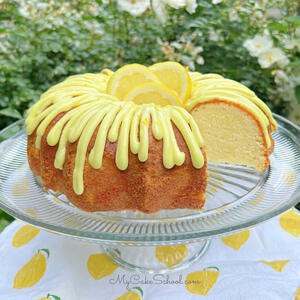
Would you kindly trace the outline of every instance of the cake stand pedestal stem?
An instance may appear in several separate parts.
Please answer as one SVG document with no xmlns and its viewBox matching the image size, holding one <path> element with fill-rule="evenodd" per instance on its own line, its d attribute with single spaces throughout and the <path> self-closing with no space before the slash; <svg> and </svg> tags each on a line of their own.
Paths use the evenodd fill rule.
<svg viewBox="0 0 300 300">
<path fill-rule="evenodd" d="M 161 274 L 174 271 L 177 271 L 188 267 L 205 254 L 210 244 L 210 240 L 203 240 L 203 241 L 191 243 L 185 245 L 157 246 L 118 246 L 112 247 L 102 246 L 106 254 L 114 263 L 127 270 L 135 272 L 141 272 L 151 274 Z"/>
</svg>

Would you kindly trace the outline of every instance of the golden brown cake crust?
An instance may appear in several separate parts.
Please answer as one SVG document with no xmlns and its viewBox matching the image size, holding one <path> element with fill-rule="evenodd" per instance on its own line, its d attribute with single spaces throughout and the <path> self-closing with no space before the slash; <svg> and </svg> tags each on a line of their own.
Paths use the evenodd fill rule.
<svg viewBox="0 0 300 300">
<path fill-rule="evenodd" d="M 76 206 L 87 211 L 118 211 L 127 209 L 136 210 L 146 213 L 152 213 L 164 209 L 186 208 L 191 209 L 201 209 L 204 204 L 207 181 L 206 168 L 207 164 L 205 154 L 202 149 L 205 160 L 205 164 L 201 169 L 197 169 L 193 166 L 188 148 L 179 130 L 173 125 L 174 133 L 180 150 L 184 152 L 186 157 L 182 166 L 176 166 L 171 169 L 166 169 L 163 164 L 162 157 L 163 142 L 155 139 L 152 134 L 151 126 L 149 126 L 149 156 L 147 162 L 140 162 L 137 156 L 129 151 L 129 164 L 127 169 L 122 171 L 117 168 L 115 162 L 116 147 L 117 143 L 106 142 L 103 158 L 103 163 L 101 169 L 93 169 L 86 158 L 84 169 L 84 191 L 83 195 L 77 195 L 73 189 L 73 174 L 75 158 L 77 147 L 77 142 L 67 144 L 65 163 L 62 170 L 56 169 L 54 163 L 57 146 L 48 146 L 46 139 L 47 135 L 50 130 L 65 113 L 61 113 L 50 123 L 42 138 L 40 151 L 35 148 L 35 132 L 28 137 L 28 144 L 27 148 L 29 165 L 34 173 L 40 177 L 45 188 L 64 194 Z M 87 157 L 93 147 L 98 130 L 98 127 L 94 133 L 88 148 Z"/>
</svg>

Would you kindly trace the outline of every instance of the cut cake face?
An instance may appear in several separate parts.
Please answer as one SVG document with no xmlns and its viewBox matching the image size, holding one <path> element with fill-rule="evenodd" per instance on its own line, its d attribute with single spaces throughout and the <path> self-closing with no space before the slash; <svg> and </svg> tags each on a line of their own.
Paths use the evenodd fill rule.
<svg viewBox="0 0 300 300">
<path fill-rule="evenodd" d="M 209 161 L 217 162 L 223 162 L 232 164 L 245 165 L 249 167 L 253 167 L 258 170 L 262 170 L 269 166 L 269 154 L 272 150 L 272 146 L 268 149 L 264 136 L 262 128 L 253 115 L 241 107 L 229 102 L 217 100 L 201 104 L 192 109 L 191 113 L 199 128 L 205 143 L 205 152 Z"/>
</svg>

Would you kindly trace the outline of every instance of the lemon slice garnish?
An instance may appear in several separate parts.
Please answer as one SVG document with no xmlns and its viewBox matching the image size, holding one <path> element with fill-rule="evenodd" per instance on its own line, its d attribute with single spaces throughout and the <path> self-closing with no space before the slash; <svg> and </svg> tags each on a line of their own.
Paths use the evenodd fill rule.
<svg viewBox="0 0 300 300">
<path fill-rule="evenodd" d="M 131 64 L 120 68 L 111 76 L 108 82 L 107 87 L 107 93 L 115 96 L 121 100 L 123 100 L 124 97 L 130 90 L 139 85 L 148 82 L 155 82 L 160 83 L 160 81 L 156 75 L 150 70 L 146 67 L 142 65 L 138 64 Z"/>
<path fill-rule="evenodd" d="M 169 105 L 174 105 L 181 106 L 181 102 L 179 98 L 175 92 L 164 86 L 155 82 L 147 82 L 149 83 L 144 83 L 137 86 L 127 93 L 124 97 L 123 101 L 132 101 L 138 104 L 143 104 L 150 103 L 157 104 L 162 106 Z"/>
<path fill-rule="evenodd" d="M 153 65 L 148 68 L 154 72 L 161 82 L 168 88 L 176 92 L 182 103 L 183 103 L 190 97 L 192 88 L 192 82 L 190 77 L 188 73 L 188 69 L 183 67 L 182 65 L 176 62 L 165 62 L 159 63 Z"/>
</svg>

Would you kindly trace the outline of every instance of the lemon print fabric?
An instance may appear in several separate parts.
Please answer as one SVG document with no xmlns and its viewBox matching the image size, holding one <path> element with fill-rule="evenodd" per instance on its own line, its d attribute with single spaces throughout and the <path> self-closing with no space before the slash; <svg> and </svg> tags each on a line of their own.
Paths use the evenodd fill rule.
<svg viewBox="0 0 300 300">
<path fill-rule="evenodd" d="M 290 210 L 280 215 L 279 221 L 281 228 L 287 232 L 295 237 L 298 237 L 300 234 L 300 214 L 298 213 L 293 209 Z"/>
<path fill-rule="evenodd" d="M 289 260 L 275 261 L 267 262 L 269 261 L 260 260 L 262 261 L 258 261 L 260 262 L 271 267 L 272 268 L 276 271 L 278 272 L 282 272 L 282 269 L 291 261 Z"/>
<path fill-rule="evenodd" d="M 113 273 L 118 267 L 118 266 L 111 261 L 104 253 L 100 253 L 102 254 L 94 254 L 90 255 L 88 259 L 87 266 L 88 271 L 92 277 L 96 280 L 98 280 Z"/>
<path fill-rule="evenodd" d="M 61 298 L 55 295 L 49 294 L 48 293 L 46 297 L 39 298 L 38 300 L 63 300 Z"/>
<path fill-rule="evenodd" d="M 215 284 L 217 282 L 220 272 L 219 268 L 218 268 L 214 266 L 212 267 L 208 267 L 200 271 L 193 272 L 188 274 L 185 281 L 186 289 L 189 293 L 200 295 L 205 297 Z"/>
<path fill-rule="evenodd" d="M 39 229 L 34 227 L 30 225 L 26 225 L 22 227 L 15 233 L 15 234 L 12 241 L 12 246 L 18 248 L 23 246 L 27 244 L 33 239 L 35 238 L 40 231 Z"/>
<path fill-rule="evenodd" d="M 221 239 L 224 244 L 235 250 L 239 250 L 243 244 L 244 245 L 247 242 L 250 236 L 250 230 L 245 230 L 240 232 L 224 237 Z"/>
<path fill-rule="evenodd" d="M 184 245 L 174 245 L 170 246 L 157 246 L 155 251 L 155 255 L 157 259 L 157 260 L 164 264 L 168 267 L 171 267 L 176 265 L 180 263 L 183 259 L 187 257 L 188 253 L 188 248 Z"/>
<path fill-rule="evenodd" d="M 300 285 L 296 292 L 294 300 L 300 300 Z"/>
<path fill-rule="evenodd" d="M 143 290 L 139 287 L 133 287 L 121 296 L 117 298 L 114 299 L 116 300 L 141 300 L 143 296 Z"/>
<path fill-rule="evenodd" d="M 15 276 L 13 284 L 13 288 L 16 289 L 21 289 L 25 288 L 32 287 L 38 283 L 42 278 L 46 271 L 47 267 L 47 260 L 49 257 L 50 253 L 48 249 L 40 249 L 32 258 L 32 259 L 28 262 L 19 270 Z"/>
</svg>

